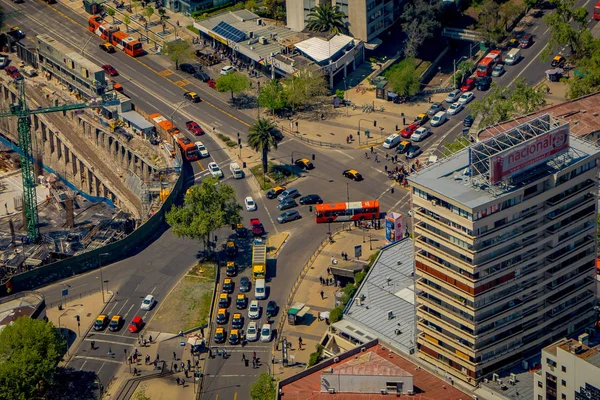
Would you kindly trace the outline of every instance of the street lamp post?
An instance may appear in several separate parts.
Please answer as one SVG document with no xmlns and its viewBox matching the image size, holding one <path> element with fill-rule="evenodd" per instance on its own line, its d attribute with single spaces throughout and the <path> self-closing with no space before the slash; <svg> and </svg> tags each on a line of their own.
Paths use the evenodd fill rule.
<svg viewBox="0 0 600 400">
<path fill-rule="evenodd" d="M 103 303 L 105 303 L 104 286 L 103 274 L 102 267 L 102 257 L 108 256 L 110 254 L 108 253 L 102 253 L 98 255 L 99 268 L 100 272 L 101 288 L 102 293 Z"/>
<path fill-rule="evenodd" d="M 456 69 L 457 63 L 460 63 L 463 59 L 467 59 L 467 57 L 466 56 L 462 56 L 458 61 L 455 58 L 454 62 L 454 68 L 453 81 L 453 85 L 455 89 L 456 87 Z"/>
<path fill-rule="evenodd" d="M 359 119 L 358 126 L 358 130 L 357 134 L 359 141 L 359 147 L 361 143 L 360 142 L 360 125 L 361 121 L 364 121 L 373 122 L 375 128 L 376 126 L 376 120 L 370 121 L 372 120 L 363 119 Z"/>
<path fill-rule="evenodd" d="M 257 118 L 260 118 L 260 106 L 259 102 L 260 90 L 260 81 L 257 81 L 257 87 L 258 85 L 257 94 L 257 107 L 258 111 L 257 114 Z"/>
</svg>

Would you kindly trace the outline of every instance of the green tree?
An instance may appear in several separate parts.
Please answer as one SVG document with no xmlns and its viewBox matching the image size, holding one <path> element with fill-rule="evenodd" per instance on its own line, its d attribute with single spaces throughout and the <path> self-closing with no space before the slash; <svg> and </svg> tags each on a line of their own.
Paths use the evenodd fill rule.
<svg viewBox="0 0 600 400">
<path fill-rule="evenodd" d="M 419 75 L 415 68 L 416 68 L 416 64 L 415 60 L 411 58 L 408 58 L 402 61 L 402 66 L 395 68 L 389 73 L 388 78 L 389 83 L 394 92 L 401 96 L 408 96 L 415 95 L 420 89 L 421 84 L 419 79 Z"/>
<path fill-rule="evenodd" d="M 45 385 L 52 382 L 57 364 L 61 359 L 66 347 L 65 342 L 51 323 L 26 317 L 20 317 L 12 324 L 6 326 L 0 332 L 0 399 L 15 399 L 24 400 L 37 398 L 36 389 L 40 384 Z"/>
<path fill-rule="evenodd" d="M 473 71 L 475 67 L 475 63 L 469 60 L 466 60 L 461 62 L 456 66 L 455 87 L 456 87 L 460 86 L 465 77 L 468 77 Z"/>
<path fill-rule="evenodd" d="M 329 92 L 322 72 L 314 68 L 312 69 L 305 69 L 300 71 L 296 74 L 282 80 L 282 84 L 284 88 L 285 96 L 287 98 L 288 104 L 294 112 L 297 108 L 306 107 L 315 104 L 321 100 L 323 96 L 327 95 Z"/>
<path fill-rule="evenodd" d="M 139 0 L 133 0 L 131 3 L 131 9 L 133 14 L 136 14 L 137 11 L 141 5 L 141 1 Z"/>
<path fill-rule="evenodd" d="M 590 55 L 578 61 L 576 72 L 573 76 L 568 79 L 565 79 L 569 87 L 567 93 L 568 98 L 573 99 L 581 97 L 595 92 L 600 91 L 600 39 L 594 39 L 590 41 L 589 47 L 586 51 Z"/>
<path fill-rule="evenodd" d="M 527 85 L 524 79 L 517 79 L 515 82 L 515 86 L 511 94 L 510 99 L 515 109 L 515 113 L 514 117 L 521 115 L 527 115 L 537 110 L 546 104 L 547 85 L 531 86 Z"/>
<path fill-rule="evenodd" d="M 524 4 L 526 8 L 526 11 L 528 11 L 533 8 L 537 6 L 538 2 L 538 0 L 524 0 Z"/>
<path fill-rule="evenodd" d="M 176 69 L 179 69 L 179 63 L 189 60 L 193 59 L 194 55 L 194 50 L 190 43 L 187 41 L 179 39 L 174 41 L 168 42 L 165 47 L 164 51 L 169 57 L 176 65 Z"/>
<path fill-rule="evenodd" d="M 337 322 L 342 319 L 343 315 L 344 306 L 337 306 L 330 311 L 330 318 L 329 316 L 330 323 L 333 323 Z"/>
<path fill-rule="evenodd" d="M 203 241 L 204 249 L 209 249 L 210 238 L 213 232 L 223 227 L 239 223 L 243 220 L 240 214 L 242 207 L 237 203 L 234 189 L 226 183 L 219 183 L 218 179 L 213 177 L 203 178 L 202 184 L 191 187 L 184 197 L 184 204 L 180 206 L 174 206 L 166 215 L 166 221 L 173 229 L 173 233 L 178 237 L 184 237 Z"/>
<path fill-rule="evenodd" d="M 494 0 L 486 0 L 477 8 L 478 18 L 477 23 L 475 26 L 475 31 L 479 33 L 485 42 L 492 45 L 497 45 L 502 38 L 506 35 L 506 31 L 504 27 L 504 21 L 499 17 L 500 13 L 500 5 Z"/>
<path fill-rule="evenodd" d="M 406 35 L 406 39 L 404 43 L 404 52 L 407 57 L 416 57 L 421 46 L 426 40 L 432 38 L 435 31 L 440 27 L 439 16 L 440 7 L 441 3 L 436 1 L 422 0 L 414 0 L 405 3 L 403 13 L 401 17 L 402 22 L 401 26 Z"/>
<path fill-rule="evenodd" d="M 150 22 L 152 15 L 153 17 L 154 11 L 153 7 L 149 6 L 148 6 L 144 8 L 143 13 L 144 17 L 147 18 L 147 21 Z"/>
<path fill-rule="evenodd" d="M 508 1 L 500 6 L 499 11 L 499 17 L 502 22 L 504 31 L 507 32 L 509 26 L 519 15 L 523 10 L 523 6 L 512 1 Z"/>
<path fill-rule="evenodd" d="M 129 16 L 125 15 L 123 19 L 123 23 L 126 27 L 127 32 L 129 32 L 129 27 L 131 23 L 131 20 Z"/>
<path fill-rule="evenodd" d="M 106 9 L 106 13 L 110 16 L 111 16 L 114 24 L 115 21 L 115 16 L 116 12 L 115 9 L 111 8 L 112 7 L 107 7 Z"/>
<path fill-rule="evenodd" d="M 582 59 L 588 55 L 586 51 L 589 47 L 592 37 L 589 29 L 587 29 L 587 19 L 588 13 L 585 7 L 575 8 L 575 0 L 550 0 L 556 6 L 554 12 L 544 15 L 543 19 L 550 29 L 551 35 L 547 45 L 542 52 L 540 57 L 542 62 L 546 62 L 554 54 L 557 49 L 561 49 L 565 46 L 569 46 L 573 58 Z"/>
<path fill-rule="evenodd" d="M 274 383 L 272 378 L 269 373 L 262 373 L 251 387 L 250 394 L 250 398 L 253 400 L 268 400 L 276 398 L 276 387 Z"/>
<path fill-rule="evenodd" d="M 250 88 L 251 82 L 249 78 L 245 75 L 239 72 L 235 71 L 226 75 L 221 75 L 217 78 L 216 83 L 216 89 L 220 92 L 231 92 L 231 99 L 234 100 L 234 94 L 238 94 Z"/>
<path fill-rule="evenodd" d="M 274 17 L 276 13 L 278 8 L 282 7 L 284 3 L 284 0 L 264 0 L 263 4 L 266 8 L 268 14 Z"/>
<path fill-rule="evenodd" d="M 323 2 L 314 7 L 312 11 L 307 16 L 307 28 L 315 32 L 325 32 L 333 34 L 344 33 L 346 32 L 346 25 L 344 21 L 345 15 L 336 5 L 335 7 L 329 2 Z"/>
<path fill-rule="evenodd" d="M 158 8 L 157 11 L 159 15 L 161 23 L 165 18 L 166 12 L 166 10 L 165 9 L 161 7 L 162 8 Z"/>
<path fill-rule="evenodd" d="M 257 8 L 256 0 L 247 0 L 245 3 L 245 8 L 251 11 L 255 11 Z"/>
<path fill-rule="evenodd" d="M 269 109 L 273 114 L 286 108 L 288 104 L 286 94 L 282 85 L 278 80 L 269 80 L 261 86 L 258 96 L 258 102 L 259 106 Z"/>
<path fill-rule="evenodd" d="M 248 144 L 253 150 L 261 153 L 262 157 L 263 172 L 266 176 L 268 169 L 268 154 L 271 150 L 271 148 L 277 149 L 277 133 L 275 125 L 268 119 L 259 117 L 255 123 L 249 129 Z"/>
</svg>

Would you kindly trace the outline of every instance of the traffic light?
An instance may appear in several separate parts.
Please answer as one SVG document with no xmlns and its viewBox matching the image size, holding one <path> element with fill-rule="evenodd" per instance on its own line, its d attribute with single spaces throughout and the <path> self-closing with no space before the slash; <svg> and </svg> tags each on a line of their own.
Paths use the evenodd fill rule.
<svg viewBox="0 0 600 400">
<path fill-rule="evenodd" d="M 316 156 L 313 152 L 312 157 L 313 162 L 316 158 Z"/>
<path fill-rule="evenodd" d="M 76 315 L 76 318 L 77 322 L 80 322 L 80 316 L 78 315 Z"/>
<path fill-rule="evenodd" d="M 7 293 L 11 293 L 11 292 L 13 288 L 12 289 L 12 284 L 9 280 L 8 283 L 7 281 L 5 285 Z"/>
<path fill-rule="evenodd" d="M 375 120 L 373 121 L 374 125 L 372 126 L 376 127 L 377 125 L 377 121 Z"/>
</svg>

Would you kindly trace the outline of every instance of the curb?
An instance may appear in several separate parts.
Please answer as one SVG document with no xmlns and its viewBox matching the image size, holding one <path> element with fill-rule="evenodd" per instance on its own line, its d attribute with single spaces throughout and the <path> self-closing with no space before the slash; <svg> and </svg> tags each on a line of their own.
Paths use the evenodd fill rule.
<svg viewBox="0 0 600 400">
<path fill-rule="evenodd" d="M 384 141 L 382 140 L 380 141 L 375 141 L 371 143 L 364 145 L 358 146 L 357 149 L 366 149 L 375 146 L 381 145 Z"/>
<path fill-rule="evenodd" d="M 289 232 L 284 232 L 281 234 L 285 235 L 285 237 L 282 241 L 280 245 L 274 250 L 268 252 L 273 256 L 276 255 L 284 244 L 286 244 L 287 241 L 290 235 Z"/>
</svg>

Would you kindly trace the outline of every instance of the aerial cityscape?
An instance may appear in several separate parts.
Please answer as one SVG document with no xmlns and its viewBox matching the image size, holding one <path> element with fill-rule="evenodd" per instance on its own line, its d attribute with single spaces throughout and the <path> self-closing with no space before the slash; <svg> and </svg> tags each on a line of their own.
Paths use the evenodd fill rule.
<svg viewBox="0 0 600 400">
<path fill-rule="evenodd" d="M 0 400 L 58 399 L 75 400 L 273 400 L 409 398 L 427 400 L 600 400 L 600 281 L 598 183 L 600 160 L 600 2 L 575 0 L 4 0 L 0 1 L 0 134 L 0 310 Z"/>
</svg>

